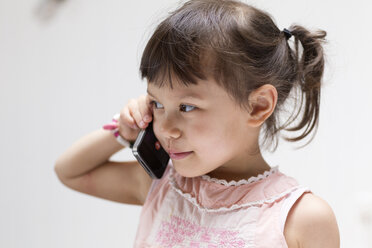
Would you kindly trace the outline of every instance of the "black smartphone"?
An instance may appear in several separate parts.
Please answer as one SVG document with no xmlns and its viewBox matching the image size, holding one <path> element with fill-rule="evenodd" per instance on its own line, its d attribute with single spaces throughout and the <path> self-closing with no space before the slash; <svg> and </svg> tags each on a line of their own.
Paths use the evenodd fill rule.
<svg viewBox="0 0 372 248">
<path fill-rule="evenodd" d="M 163 148 L 160 144 L 155 135 L 153 131 L 153 126 L 151 121 L 146 128 L 140 131 L 134 144 L 133 143 L 132 152 L 133 154 L 141 165 L 152 178 L 159 179 L 162 177 L 167 167 L 170 158 L 167 152 Z"/>
</svg>

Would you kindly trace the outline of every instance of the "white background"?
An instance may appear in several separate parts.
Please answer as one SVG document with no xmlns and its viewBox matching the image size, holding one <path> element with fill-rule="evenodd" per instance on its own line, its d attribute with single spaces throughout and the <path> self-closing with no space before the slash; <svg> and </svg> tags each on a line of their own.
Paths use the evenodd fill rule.
<svg viewBox="0 0 372 248">
<path fill-rule="evenodd" d="M 47 0 L 0 0 L 0 185 L 0 247 L 14 248 L 79 247 L 132 247 L 138 223 L 141 207 L 121 204 L 76 192 L 62 185 L 54 172 L 54 164 L 59 155 L 79 138 L 101 127 L 132 98 L 146 92 L 146 82 L 139 79 L 139 63 L 143 49 L 152 31 L 167 12 L 177 7 L 178 1 L 164 0 L 146 0 L 128 1 L 66 0 L 51 10 L 51 17 L 44 14 Z M 276 1 L 248 1 L 271 13 L 280 29 L 287 28 L 295 22 L 310 29 L 320 28 L 327 31 L 329 43 L 325 48 L 327 62 L 321 101 L 320 124 L 317 135 L 311 144 L 300 150 L 293 149 L 301 143 L 293 145 L 281 140 L 277 151 L 273 154 L 264 153 L 265 158 L 272 166 L 279 165 L 281 171 L 295 178 L 329 203 L 336 214 L 341 234 L 341 247 L 363 248 L 372 247 L 372 179 L 371 138 L 372 114 L 371 50 L 372 34 L 369 30 L 372 22 L 370 1 L 342 1 L 306 0 Z M 128 148 L 114 155 L 113 160 L 135 160 Z"/>
</svg>

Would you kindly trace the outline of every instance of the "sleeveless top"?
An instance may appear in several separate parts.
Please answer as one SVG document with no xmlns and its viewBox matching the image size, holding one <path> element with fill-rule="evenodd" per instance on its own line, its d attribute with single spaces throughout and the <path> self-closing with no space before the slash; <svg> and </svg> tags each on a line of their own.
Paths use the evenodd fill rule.
<svg viewBox="0 0 372 248">
<path fill-rule="evenodd" d="M 221 180 L 204 175 L 191 178 L 184 177 L 177 173 L 170 160 L 162 179 L 154 179 L 142 209 L 134 245 L 137 248 L 173 248 L 177 247 L 222 248 L 240 247 L 269 248 L 288 248 L 283 232 L 289 210 L 300 196 L 306 192 L 311 192 L 308 188 L 300 185 L 295 179 L 280 172 L 278 166 L 274 167 L 264 173 L 246 180 L 232 181 Z"/>
</svg>

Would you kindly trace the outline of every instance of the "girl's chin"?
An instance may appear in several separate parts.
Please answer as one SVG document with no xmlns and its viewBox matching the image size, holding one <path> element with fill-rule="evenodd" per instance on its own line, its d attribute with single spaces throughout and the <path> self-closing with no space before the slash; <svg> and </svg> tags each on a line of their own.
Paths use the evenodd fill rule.
<svg viewBox="0 0 372 248">
<path fill-rule="evenodd" d="M 172 160 L 174 169 L 177 173 L 177 174 L 181 175 L 181 176 L 190 178 L 200 176 L 200 172 L 199 172 L 194 168 L 191 166 L 186 165 L 181 162 L 177 161 L 173 161 Z"/>
</svg>

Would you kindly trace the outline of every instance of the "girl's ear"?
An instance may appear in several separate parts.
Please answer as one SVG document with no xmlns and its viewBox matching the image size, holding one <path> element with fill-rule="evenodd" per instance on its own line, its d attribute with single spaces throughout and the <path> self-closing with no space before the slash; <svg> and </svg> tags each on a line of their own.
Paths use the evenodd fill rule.
<svg viewBox="0 0 372 248">
<path fill-rule="evenodd" d="M 261 126 L 266 119 L 271 115 L 275 108 L 277 101 L 277 90 L 272 84 L 266 84 L 255 90 L 249 95 L 250 109 L 249 116 L 247 121 L 250 126 L 255 127 Z"/>
</svg>

